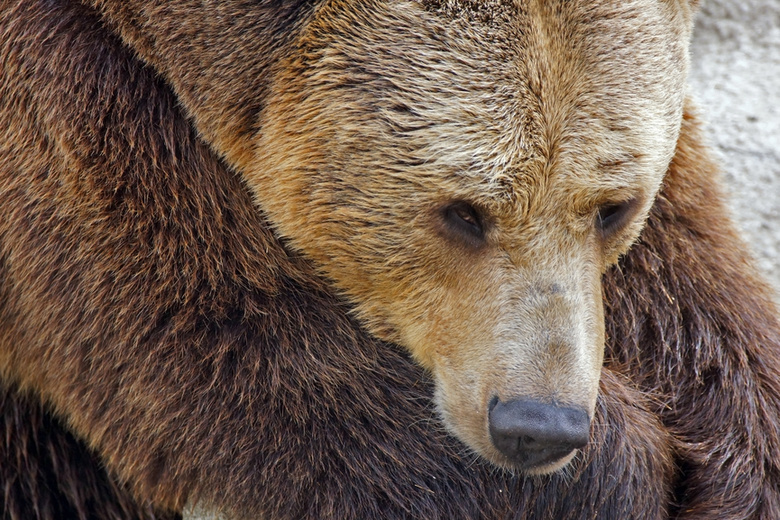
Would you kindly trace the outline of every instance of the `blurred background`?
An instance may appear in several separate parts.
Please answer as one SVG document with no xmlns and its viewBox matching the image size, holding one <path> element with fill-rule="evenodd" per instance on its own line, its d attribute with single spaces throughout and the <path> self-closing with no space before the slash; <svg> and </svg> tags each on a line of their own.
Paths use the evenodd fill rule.
<svg viewBox="0 0 780 520">
<path fill-rule="evenodd" d="M 780 0 L 704 0 L 697 18 L 692 51 L 690 90 L 699 107 L 711 143 L 723 168 L 733 214 L 751 246 L 760 270 L 768 277 L 775 287 L 776 300 L 780 303 Z"/>
</svg>

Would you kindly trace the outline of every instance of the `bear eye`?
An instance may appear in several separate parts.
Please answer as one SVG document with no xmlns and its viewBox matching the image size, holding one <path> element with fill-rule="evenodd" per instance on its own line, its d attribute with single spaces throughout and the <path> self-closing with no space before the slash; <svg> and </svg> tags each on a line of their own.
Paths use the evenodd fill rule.
<svg viewBox="0 0 780 520">
<path fill-rule="evenodd" d="M 484 239 L 484 231 L 483 222 L 479 212 L 471 205 L 462 201 L 458 201 L 445 206 L 442 213 L 443 219 L 448 229 L 462 237 L 472 240 L 478 240 L 480 241 Z"/>
<path fill-rule="evenodd" d="M 636 204 L 636 199 L 630 199 L 627 201 L 606 204 L 599 207 L 596 218 L 596 226 L 605 235 L 613 233 L 622 227 L 627 223 L 628 218 Z"/>
</svg>

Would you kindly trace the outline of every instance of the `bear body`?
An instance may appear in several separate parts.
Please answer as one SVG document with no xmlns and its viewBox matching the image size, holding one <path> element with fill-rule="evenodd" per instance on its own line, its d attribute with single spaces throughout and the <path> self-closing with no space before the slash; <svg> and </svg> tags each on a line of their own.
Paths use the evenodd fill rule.
<svg viewBox="0 0 780 520">
<path fill-rule="evenodd" d="M 664 131 L 653 164 L 675 153 L 663 183 L 648 169 L 646 191 L 629 210 L 650 213 L 642 236 L 613 269 L 607 267 L 628 245 L 602 249 L 591 277 L 605 277 L 588 301 L 605 299 L 584 321 L 603 320 L 587 337 L 606 337 L 606 351 L 596 393 L 582 386 L 561 397 L 568 403 L 583 393 L 591 422 L 590 441 L 561 471 L 540 477 L 495 467 L 469 427 L 444 430 L 430 400 L 442 392 L 441 360 L 417 347 L 410 333 L 339 273 L 338 263 L 309 250 L 263 192 L 258 157 L 283 165 L 257 116 L 282 121 L 283 95 L 304 96 L 307 89 L 283 88 L 284 71 L 297 64 L 292 41 L 305 29 L 328 38 L 349 28 L 322 24 L 328 9 L 373 13 L 373 3 L 307 3 L 94 2 L 94 8 L 63 0 L 6 3 L 0 21 L 2 66 L 0 172 L 0 412 L 6 433 L 0 446 L 3 515 L 10 518 L 173 518 L 192 502 L 231 518 L 774 518 L 780 516 L 780 472 L 778 455 L 780 332 L 776 310 L 728 220 L 695 120 L 678 95 L 663 112 L 679 122 Z M 459 3 L 422 2 L 416 7 L 457 24 L 501 20 L 503 2 L 469 3 L 470 10 L 452 8 Z M 687 5 L 661 1 L 644 4 L 681 17 L 669 39 L 670 57 L 685 51 L 673 42 L 687 34 Z M 322 160 L 324 138 L 312 135 L 311 161 Z M 642 225 L 634 222 L 625 232 L 628 243 Z M 585 364 L 601 366 L 600 350 Z M 340 65 L 341 54 L 319 56 Z M 397 110 L 412 123 L 409 106 Z"/>
</svg>

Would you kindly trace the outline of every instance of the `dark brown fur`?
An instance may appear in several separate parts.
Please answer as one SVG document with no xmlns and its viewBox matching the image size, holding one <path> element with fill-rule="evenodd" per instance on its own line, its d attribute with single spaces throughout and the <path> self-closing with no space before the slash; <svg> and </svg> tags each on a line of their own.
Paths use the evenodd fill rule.
<svg viewBox="0 0 780 520">
<path fill-rule="evenodd" d="M 64 1 L 6 3 L 0 16 L 0 202 L 0 366 L 5 388 L 0 410 L 5 431 L 0 458 L 4 515 L 9 518 L 58 518 L 80 509 L 84 518 L 130 518 L 153 514 L 146 504 L 173 512 L 192 500 L 239 517 L 288 518 L 780 518 L 778 455 L 780 331 L 775 309 L 729 223 L 694 121 L 686 119 L 677 155 L 642 240 L 605 279 L 608 355 L 590 447 L 569 473 L 529 479 L 500 472 L 472 456 L 442 430 L 430 407 L 431 383 L 401 348 L 371 339 L 347 316 L 347 309 L 302 259 L 288 254 L 259 215 L 240 179 L 226 169 L 195 133 L 168 86 L 129 52 L 92 11 Z M 250 125 L 251 117 L 227 113 L 222 124 Z M 36 486 L 34 467 L 53 482 Z M 162 53 L 179 44 L 171 35 Z M 69 435 L 70 430 L 90 448 L 90 452 Z M 187 75 L 186 66 L 165 76 Z M 180 52 L 203 52 L 185 45 Z"/>
<path fill-rule="evenodd" d="M 655 411 L 676 440 L 678 512 L 684 518 L 777 518 L 780 514 L 780 380 L 778 376 L 780 340 L 776 309 L 765 283 L 756 276 L 753 261 L 731 223 L 718 184 L 717 169 L 702 146 L 702 137 L 693 115 L 686 114 L 678 150 L 641 240 L 604 281 L 608 340 L 607 365 L 617 363 L 631 367 L 631 377 L 642 390 L 655 397 Z"/>
</svg>

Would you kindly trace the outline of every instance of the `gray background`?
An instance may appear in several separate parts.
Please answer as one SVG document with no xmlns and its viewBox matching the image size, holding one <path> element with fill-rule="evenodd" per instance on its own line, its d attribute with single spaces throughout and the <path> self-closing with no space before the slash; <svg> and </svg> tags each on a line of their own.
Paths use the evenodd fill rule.
<svg viewBox="0 0 780 520">
<path fill-rule="evenodd" d="M 780 286 L 780 0 L 710 0 L 704 3 L 698 16 L 692 50 L 690 90 L 699 105 L 702 118 L 707 122 L 708 136 L 722 166 L 733 216 L 738 223 L 751 247 L 759 268 L 771 281 L 777 291 Z"/>
</svg>

